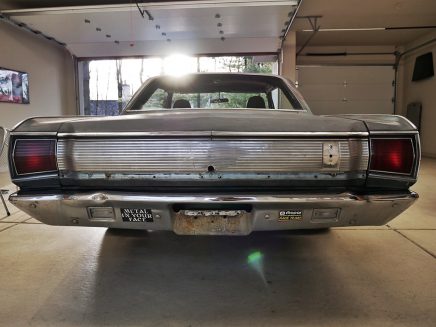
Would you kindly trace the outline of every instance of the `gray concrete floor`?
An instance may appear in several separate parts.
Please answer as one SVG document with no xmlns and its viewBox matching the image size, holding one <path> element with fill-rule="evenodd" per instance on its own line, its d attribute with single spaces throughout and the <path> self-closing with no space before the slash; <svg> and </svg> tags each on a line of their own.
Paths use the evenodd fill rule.
<svg viewBox="0 0 436 327">
<path fill-rule="evenodd" d="M 183 237 L 161 232 L 126 231 L 117 233 L 98 228 L 56 227 L 43 225 L 14 208 L 12 217 L 6 217 L 0 206 L 0 326 L 92 326 L 96 325 L 147 326 L 286 326 L 294 325 L 315 326 L 436 326 L 436 222 L 435 211 L 436 160 L 424 159 L 419 182 L 414 188 L 422 197 L 413 207 L 386 226 L 370 228 L 340 228 L 322 233 L 296 231 L 291 232 L 255 233 L 247 237 Z M 248 256 L 256 251 L 260 254 L 254 263 L 247 263 Z"/>
</svg>

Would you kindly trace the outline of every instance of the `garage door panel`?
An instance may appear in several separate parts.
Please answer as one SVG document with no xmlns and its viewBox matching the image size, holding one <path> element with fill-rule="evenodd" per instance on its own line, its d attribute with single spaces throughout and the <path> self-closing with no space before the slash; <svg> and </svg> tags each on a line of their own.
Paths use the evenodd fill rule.
<svg viewBox="0 0 436 327">
<path fill-rule="evenodd" d="M 309 103 L 310 108 L 313 113 L 319 115 L 334 114 L 338 114 L 342 113 L 347 110 L 347 105 L 345 102 L 314 100 L 316 101 L 311 101 L 311 103 Z"/>
<path fill-rule="evenodd" d="M 351 85 L 346 88 L 344 93 L 346 98 L 356 100 L 371 100 L 390 101 L 392 100 L 393 90 L 392 86 L 380 85 Z"/>
<path fill-rule="evenodd" d="M 377 84 L 388 84 L 392 85 L 393 80 L 395 71 L 391 66 L 382 67 L 378 66 L 374 67 L 368 66 L 362 67 L 348 67 L 346 78 L 347 82 L 350 83 L 368 84 L 372 83 Z"/>
<path fill-rule="evenodd" d="M 358 113 L 367 114 L 378 113 L 389 114 L 393 112 L 393 104 L 392 99 L 394 95 L 394 88 L 392 82 L 394 79 L 394 70 L 389 66 L 299 66 L 297 77 L 300 91 L 306 99 L 313 112 L 317 114 L 335 114 Z"/>
<path fill-rule="evenodd" d="M 306 99 L 309 99 L 313 101 L 318 100 L 326 100 L 330 101 L 341 100 L 344 94 L 339 91 L 344 91 L 341 85 L 303 85 L 299 87 L 299 91 L 304 95 Z"/>
<path fill-rule="evenodd" d="M 301 84 L 304 84 L 308 82 L 311 84 L 322 84 L 326 83 L 333 84 L 356 83 L 367 84 L 371 83 L 382 84 L 391 84 L 394 76 L 394 69 L 390 66 L 353 66 L 349 67 L 327 66 L 300 66 L 298 69 L 298 79 Z"/>
<path fill-rule="evenodd" d="M 299 89 L 305 96 L 314 100 L 330 100 L 337 99 L 342 100 L 343 97 L 347 97 L 355 99 L 379 99 L 384 100 L 392 98 L 393 88 L 391 85 L 381 84 L 374 85 L 360 84 L 350 85 L 344 87 L 341 85 L 300 85 Z"/>
<path fill-rule="evenodd" d="M 391 105 L 391 101 L 374 101 L 368 100 L 366 101 L 343 101 L 339 102 L 335 101 L 312 101 L 309 105 L 311 110 L 314 114 L 321 115 L 332 115 L 348 113 L 351 114 L 358 114 L 362 113 L 369 114 L 392 114 Z"/>
<path fill-rule="evenodd" d="M 369 85 L 362 84 L 358 85 L 354 85 L 345 87 L 341 85 L 300 85 L 299 90 L 309 101 L 320 100 L 334 101 L 333 100 L 341 101 L 345 98 L 349 100 L 353 99 L 356 100 L 378 100 L 382 101 L 387 100 L 391 101 L 393 93 L 392 85 Z"/>
</svg>

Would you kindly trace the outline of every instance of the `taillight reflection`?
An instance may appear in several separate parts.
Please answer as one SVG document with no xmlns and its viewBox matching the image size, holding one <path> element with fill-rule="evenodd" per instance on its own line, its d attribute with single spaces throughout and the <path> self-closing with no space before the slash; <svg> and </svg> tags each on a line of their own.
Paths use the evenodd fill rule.
<svg viewBox="0 0 436 327">
<path fill-rule="evenodd" d="M 411 139 L 384 139 L 371 139 L 371 157 L 370 170 L 388 172 L 394 173 L 411 174 L 414 161 L 414 153 L 412 141 Z"/>
<path fill-rule="evenodd" d="M 35 140 L 19 139 L 21 140 L 16 140 L 13 157 L 15 168 L 18 175 L 48 172 L 57 170 L 56 155 L 56 141 L 47 139 Z"/>
</svg>

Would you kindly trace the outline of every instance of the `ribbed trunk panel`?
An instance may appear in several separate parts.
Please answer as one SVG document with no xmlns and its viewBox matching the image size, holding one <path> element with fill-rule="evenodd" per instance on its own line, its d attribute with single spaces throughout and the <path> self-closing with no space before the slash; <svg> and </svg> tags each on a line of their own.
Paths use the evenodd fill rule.
<svg viewBox="0 0 436 327">
<path fill-rule="evenodd" d="M 61 172 L 73 172 L 94 173 L 98 172 L 135 174 L 146 173 L 200 173 L 208 171 L 208 166 L 213 166 L 217 172 L 229 173 L 233 172 L 238 173 L 249 172 L 253 173 L 326 172 L 332 171 L 337 172 L 363 171 L 367 169 L 369 156 L 368 143 L 367 139 L 239 139 L 206 139 L 60 139 L 57 148 L 58 165 Z M 339 163 L 335 168 L 323 166 L 323 145 L 327 142 L 337 142 L 339 149 Z"/>
</svg>

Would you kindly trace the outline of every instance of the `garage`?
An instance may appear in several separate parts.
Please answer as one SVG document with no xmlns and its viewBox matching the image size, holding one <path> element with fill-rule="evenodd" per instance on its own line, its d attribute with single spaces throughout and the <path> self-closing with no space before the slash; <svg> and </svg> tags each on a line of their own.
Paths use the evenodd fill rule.
<svg viewBox="0 0 436 327">
<path fill-rule="evenodd" d="M 433 186 L 436 182 L 435 98 L 436 4 L 431 0 L 384 0 L 370 3 L 340 0 L 256 0 L 128 1 L 116 0 L 46 1 L 10 0 L 0 3 L 0 138 L 2 142 L 0 162 L 0 326 L 271 326 L 346 326 L 434 326 L 436 322 L 436 225 Z"/>
</svg>

